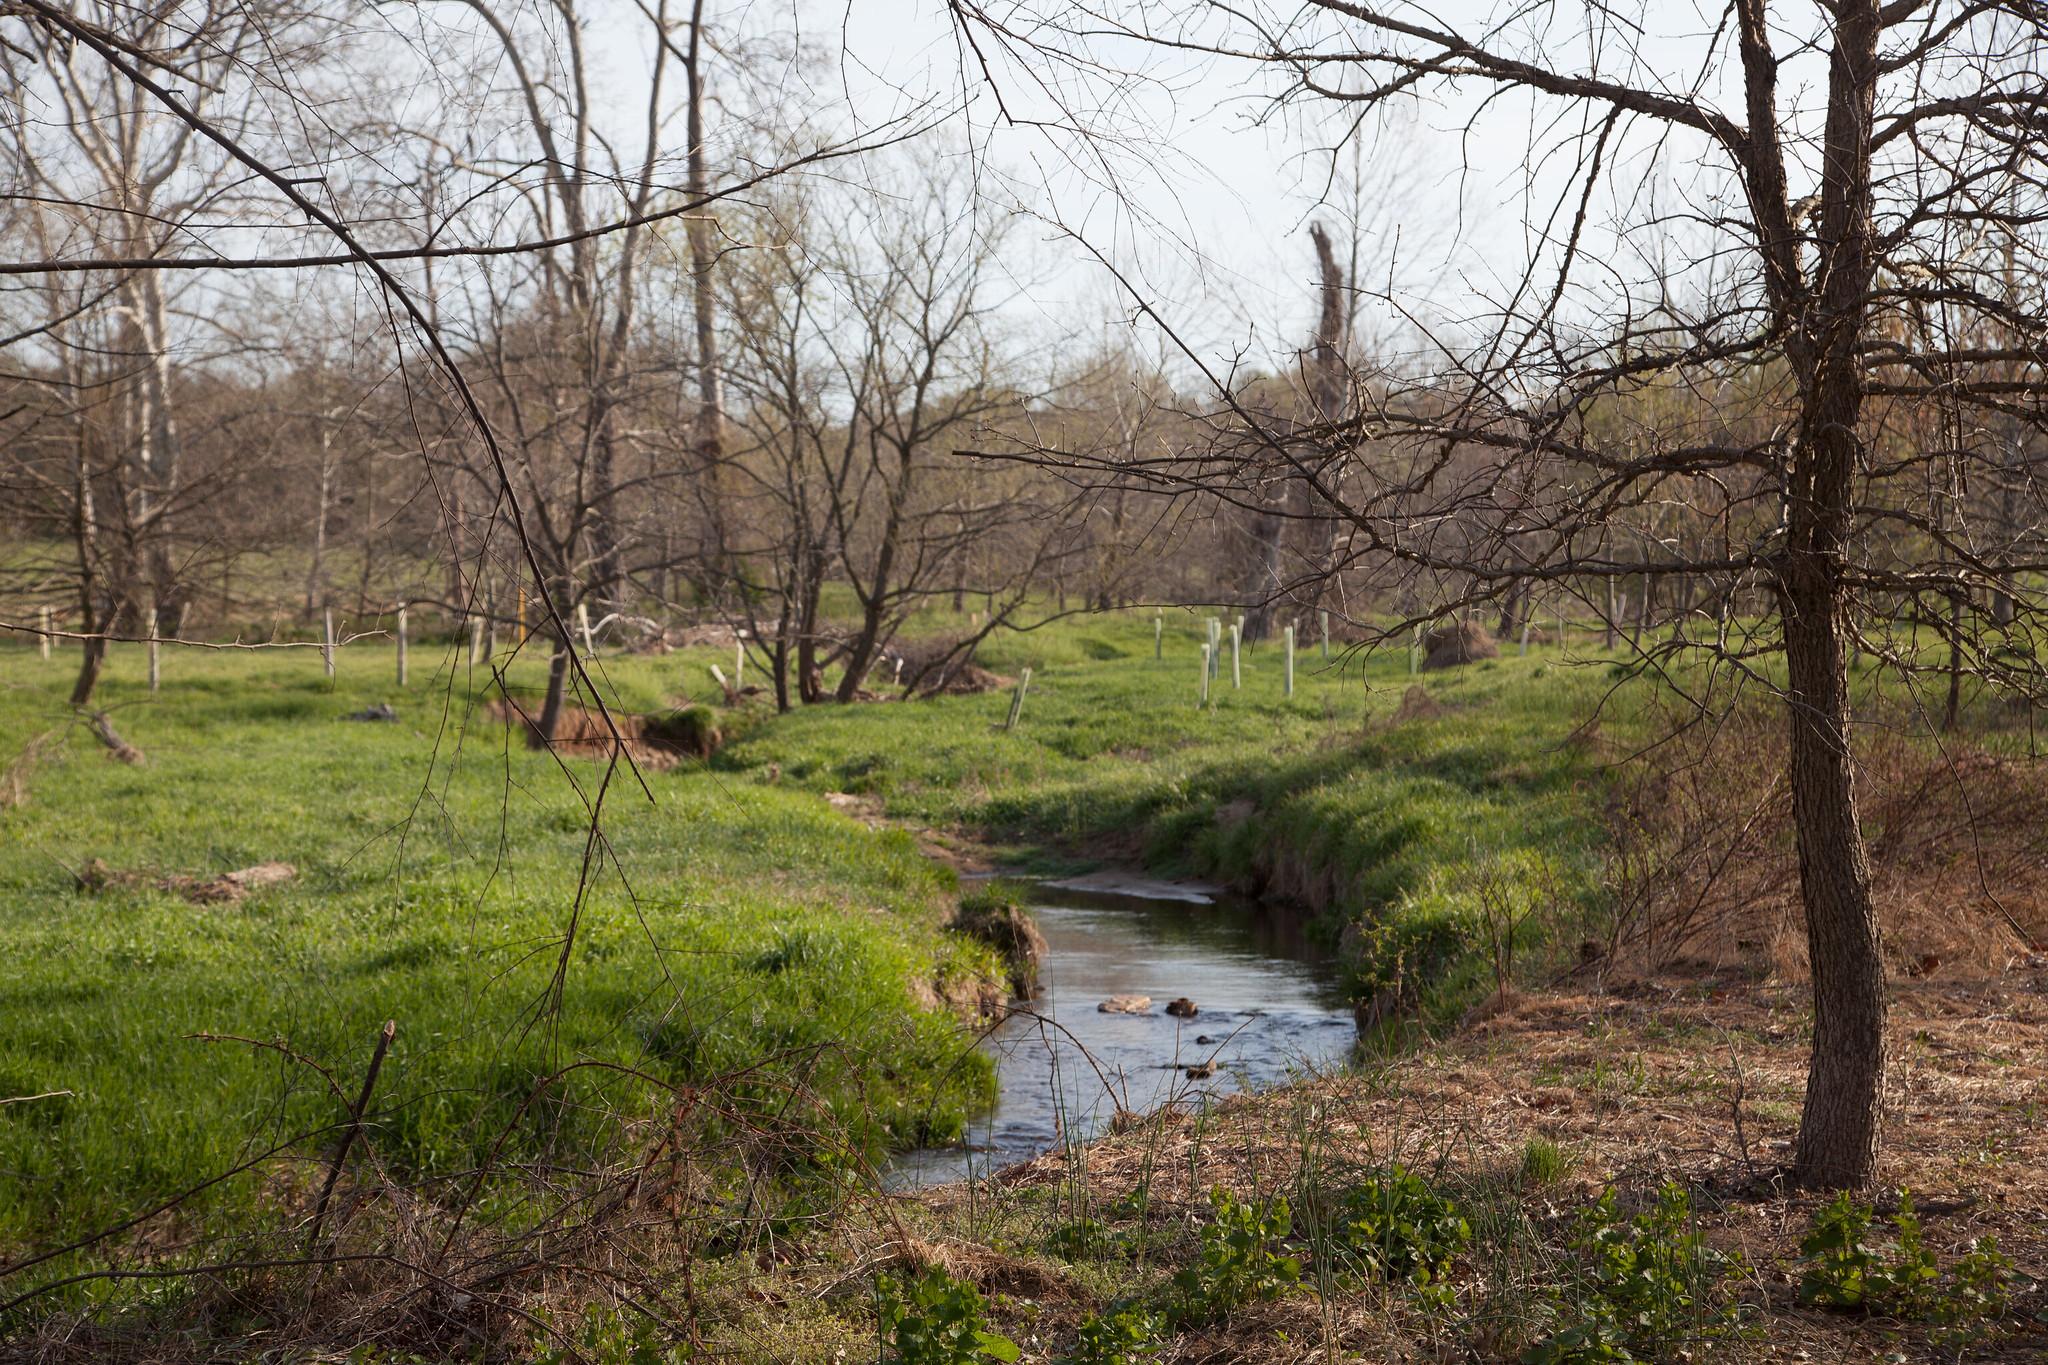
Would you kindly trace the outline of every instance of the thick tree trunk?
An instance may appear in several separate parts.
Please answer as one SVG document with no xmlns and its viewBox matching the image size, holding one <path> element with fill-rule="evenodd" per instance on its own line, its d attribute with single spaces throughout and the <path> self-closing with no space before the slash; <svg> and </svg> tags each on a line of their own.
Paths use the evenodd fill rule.
<svg viewBox="0 0 2048 1365">
<path fill-rule="evenodd" d="M 835 692 L 836 700 L 843 703 L 856 700 L 869 671 L 882 650 L 882 633 L 885 621 L 881 613 L 880 599 L 876 599 L 864 612 L 860 630 L 849 648 L 841 680 Z"/>
<path fill-rule="evenodd" d="M 1271 511 L 1260 514 L 1254 525 L 1255 556 L 1246 590 L 1242 639 L 1248 643 L 1264 640 L 1273 634 L 1276 599 L 1280 595 L 1289 522 L 1301 521 L 1305 528 L 1296 538 L 1298 553 L 1311 575 L 1328 566 L 1339 525 L 1334 516 L 1311 519 L 1313 494 L 1306 477 L 1283 470 L 1269 499 Z M 1346 406 L 1345 349 L 1348 343 L 1349 284 L 1326 230 L 1314 223 L 1309 233 L 1318 261 L 1318 322 L 1304 361 L 1304 379 L 1316 425 L 1332 428 L 1344 417 Z M 1299 607 L 1311 607 L 1320 597 L 1320 590 L 1303 599 L 1292 591 L 1287 596 Z M 1320 442 L 1334 444 L 1326 434 Z"/>
<path fill-rule="evenodd" d="M 1881 1093 L 1885 1071 L 1885 983 L 1877 919 L 1871 895 L 1868 860 L 1859 822 L 1850 744 L 1847 672 L 1835 589 L 1825 574 L 1809 574 L 1787 586 L 1785 640 L 1790 679 L 1790 776 L 1815 1009 L 1813 1049 L 1795 1162 L 1795 1177 L 1810 1188 L 1856 1188 L 1868 1184 L 1874 1172 Z"/>
<path fill-rule="evenodd" d="M 1821 294 L 1787 344 L 1804 398 L 1787 487 L 1786 547 L 1779 579 L 1789 680 L 1790 776 L 1815 1007 L 1815 1028 L 1806 1099 L 1795 1153 L 1794 1178 L 1807 1187 L 1851 1188 L 1869 1185 L 1874 1173 L 1886 1061 L 1886 987 L 1867 856 L 1858 817 L 1849 733 L 1845 570 L 1851 533 L 1863 390 L 1858 350 L 1873 270 L 1870 147 L 1880 23 L 1875 0 L 1844 0 L 1837 10 L 1825 142 L 1826 162 L 1817 235 L 1827 257 L 1815 271 Z"/>
<path fill-rule="evenodd" d="M 1254 554 L 1251 570 L 1242 590 L 1243 620 L 1242 638 L 1247 644 L 1263 640 L 1269 632 L 1273 600 L 1278 596 L 1283 564 L 1286 518 L 1277 512 L 1259 514 L 1253 526 Z M 1276 502 L 1287 497 L 1287 485 L 1283 482 L 1273 494 Z"/>
<path fill-rule="evenodd" d="M 1529 591 L 1525 582 L 1516 582 L 1503 598 L 1501 611 L 1494 634 L 1497 639 L 1505 641 L 1513 637 L 1519 629 L 1521 622 L 1526 615 L 1526 603 Z"/>
</svg>

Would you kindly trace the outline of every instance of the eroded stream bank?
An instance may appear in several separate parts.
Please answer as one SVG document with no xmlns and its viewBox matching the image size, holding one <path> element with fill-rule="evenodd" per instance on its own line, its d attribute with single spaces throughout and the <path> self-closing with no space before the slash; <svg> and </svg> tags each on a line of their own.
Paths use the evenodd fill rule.
<svg viewBox="0 0 2048 1365">
<path fill-rule="evenodd" d="M 1168 1103 L 1195 1103 L 1243 1089 L 1261 1088 L 1343 1063 L 1356 1042 L 1356 1026 L 1334 959 L 1307 934 L 1308 914 L 1279 906 L 1253 904 L 1212 887 L 1116 873 L 1031 883 L 1022 898 L 1046 941 L 1036 998 L 1012 1002 L 1009 1015 L 980 1045 L 996 1062 L 1001 1093 L 993 1109 L 969 1122 L 964 1145 L 906 1153 L 890 1172 L 892 1186 L 919 1186 L 976 1176 L 1105 1130 L 1119 1110 L 1148 1112 Z M 1150 1001 L 1136 1013 L 1104 1012 L 1102 1003 L 1120 997 Z M 1196 1013 L 1184 1017 L 1166 1012 L 1170 1002 L 1191 1001 Z"/>
</svg>

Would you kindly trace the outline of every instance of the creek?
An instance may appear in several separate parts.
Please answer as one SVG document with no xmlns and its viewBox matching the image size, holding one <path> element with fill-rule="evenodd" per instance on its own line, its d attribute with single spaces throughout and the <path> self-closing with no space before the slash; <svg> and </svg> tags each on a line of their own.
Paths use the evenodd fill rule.
<svg viewBox="0 0 2048 1365">
<path fill-rule="evenodd" d="M 1144 1114 L 1167 1104 L 1199 1106 L 1236 1091 L 1262 1088 L 1343 1064 L 1357 1040 L 1354 1019 L 1333 959 L 1310 941 L 1305 914 L 1237 899 L 1205 886 L 1111 874 L 1033 883 L 1026 901 L 1047 942 L 1037 998 L 1012 1002 L 1011 1012 L 979 1045 L 996 1060 L 1001 1094 L 993 1108 L 972 1121 L 961 1145 L 906 1153 L 891 1168 L 887 1183 L 901 1189 L 974 1177 L 1105 1130 L 1120 1109 Z M 1118 995 L 1151 997 L 1144 1013 L 1104 1013 L 1099 1005 Z M 1187 1019 L 1165 1013 L 1167 1003 L 1185 998 L 1198 1010 Z"/>
</svg>

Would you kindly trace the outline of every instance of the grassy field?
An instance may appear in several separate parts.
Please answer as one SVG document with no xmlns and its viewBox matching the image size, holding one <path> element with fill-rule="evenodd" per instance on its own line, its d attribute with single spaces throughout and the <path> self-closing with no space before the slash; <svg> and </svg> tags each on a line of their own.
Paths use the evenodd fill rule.
<svg viewBox="0 0 2048 1365">
<path fill-rule="evenodd" d="M 941 930 L 958 890 L 933 844 L 1025 871 L 1107 860 L 1215 878 L 1316 906 L 1343 950 L 1359 1000 L 1387 1002 L 1395 1019 L 1447 1025 L 1492 987 L 1509 943 L 1524 981 L 1544 979 L 1606 915 L 1617 758 L 1653 726 L 1652 694 L 1587 647 L 1537 649 L 1417 679 L 1401 653 L 1323 661 L 1306 647 L 1289 697 L 1278 644 L 1246 652 L 1240 688 L 1226 663 L 1198 706 L 1201 613 L 1171 612 L 1156 660 L 1149 612 L 1086 617 L 992 641 L 982 661 L 1008 675 L 1033 669 L 1020 724 L 1005 730 L 1010 693 L 775 713 L 758 694 L 719 715 L 730 742 L 712 761 L 611 780 L 598 844 L 589 838 L 601 763 L 529 753 L 478 707 L 489 690 L 439 646 L 416 646 L 412 687 L 395 687 L 389 645 L 366 639 L 344 649 L 332 684 L 313 650 L 170 654 L 152 699 L 137 647 L 117 647 L 100 702 L 147 765 L 115 763 L 64 705 L 69 660 L 0 648 L 0 1099 L 50 1095 L 0 1107 L 0 1249 L 11 1255 L 53 1247 L 247 1163 L 116 1249 L 162 1265 L 228 1230 L 282 1230 L 299 1218 L 382 1021 L 399 1026 L 373 1105 L 378 1160 L 417 1189 L 491 1159 L 507 1183 L 494 1217 L 516 1217 L 521 1172 L 571 1171 L 647 1125 L 660 1096 L 623 1067 L 666 1084 L 718 1086 L 731 1133 L 772 1121 L 804 1136 L 799 1162 L 828 1177 L 910 1142 L 951 1136 L 991 1091 L 958 1008 L 1002 972 L 987 950 Z M 599 660 L 609 700 L 635 713 L 712 697 L 708 668 L 729 650 Z M 1799 990 L 1763 985 L 1777 1076 L 1750 1123 L 1789 1132 L 1802 1018 Z M 1611 1121 L 1597 1057 L 1582 1128 L 1503 1129 L 1475 1111 L 1452 1143 L 1564 1141 L 1587 1154 Z M 273 860 L 293 863 L 296 877 L 233 902 L 194 903 L 178 883 Z M 867 1235 L 839 1220 L 803 1274 L 844 1275 L 900 1230 L 893 1212 Z M 1256 1102 L 1247 1152 L 1324 1102 L 1314 1087 Z M 940 1199 L 927 1234 L 1017 1252 L 971 1198 L 960 1226 Z M 158 1302 L 148 1284 L 95 1281 L 37 1309 Z M 1479 1025 L 1414 1065 L 1510 1066 Z M 841 1304 L 786 1353 L 837 1350 L 873 1326 Z M 1103 1277 L 1087 1303 L 1151 1283 L 1148 1261 L 1101 1273 L 1088 1253 L 1060 1273 Z M 725 1257 L 701 1275 L 752 1305 L 753 1259 Z M 1186 1188 L 1152 1212 L 1179 1229 L 1204 1207 L 1192 1151 Z M 2020 721 L 1971 713 L 1985 744 L 2017 753 Z M 539 689 L 539 660 L 516 659 L 506 674 L 516 694 Z M 397 724 L 343 719 L 379 700 L 399 708 Z M 765 1329 L 746 1307 L 725 1327 L 743 1340 Z M 1377 1103 L 1376 1066 L 1345 1105 Z M 1072 1218 L 1063 1193 L 1031 1220 Z M 1189 1249 L 1168 1229 L 1167 1263 Z"/>
<path fill-rule="evenodd" d="M 0 1234 L 18 1246 L 95 1226 L 337 1115 L 325 1087 L 266 1048 L 197 1035 L 277 1042 L 353 1077 L 384 1018 L 400 1030 L 380 1085 L 386 1157 L 417 1172 L 460 1169 L 508 1123 L 550 1066 L 597 1057 L 687 1080 L 851 1037 L 866 1040 L 858 1057 L 826 1049 L 805 1073 L 871 1149 L 948 1133 L 988 1094 L 989 1076 L 920 983 L 972 980 L 993 970 L 985 952 L 934 929 L 950 904 L 952 874 L 920 857 L 909 834 L 864 828 L 819 798 L 829 791 L 880 795 L 894 820 L 982 830 L 1037 857 L 1105 854 L 1306 892 L 1349 914 L 1376 908 L 1396 951 L 1374 953 L 1365 975 L 1425 952 L 1464 971 L 1473 875 L 1482 864 L 1543 862 L 1581 890 L 1590 779 L 1563 737 L 1589 697 L 1587 674 L 1509 658 L 1430 685 L 1450 710 L 1434 722 L 1387 724 L 1408 679 L 1402 658 L 1328 669 L 1304 652 L 1294 698 L 1282 697 L 1276 646 L 1247 655 L 1242 691 L 1223 668 L 1208 710 L 1196 706 L 1195 617 L 1176 620 L 1155 663 L 1150 619 L 1111 616 L 1001 642 L 988 662 L 1036 670 L 1021 726 L 1004 733 L 1005 694 L 768 715 L 757 700 L 725 721 L 739 739 L 712 763 L 613 783 L 559 1010 L 543 1008 L 575 901 L 599 763 L 529 754 L 473 709 L 472 685 L 437 648 L 417 650 L 411 689 L 395 688 L 388 646 L 365 641 L 344 650 L 334 684 L 310 650 L 172 654 L 155 700 L 143 689 L 141 650 L 118 647 L 100 701 L 148 765 L 114 764 L 61 704 L 70 669 L 18 648 L 1 654 L 0 723 L 24 798 L 0 815 L 1 1094 L 72 1093 L 0 1110 L 0 1167 L 10 1172 Z M 716 650 L 602 661 L 615 704 L 645 710 L 704 687 Z M 293 863 L 297 879 L 233 905 L 195 905 L 148 879 L 215 874 L 274 859 Z M 86 891 L 78 879 L 94 858 L 141 881 Z M 379 700 L 398 706 L 399 724 L 348 723 L 341 717 Z M 212 1208 L 242 1210 L 250 1188 L 213 1191 Z M 537 662 L 510 669 L 516 688 L 539 684 Z M 597 1096 L 573 1096 L 565 1112 L 602 1114 Z"/>
<path fill-rule="evenodd" d="M 1153 621 L 1144 613 L 1085 618 L 1048 635 L 1007 636 L 984 655 L 1006 674 L 1034 668 L 1022 722 L 1014 733 L 994 729 L 1008 712 L 1006 693 L 917 708 L 914 721 L 892 707 L 798 713 L 746 733 L 729 760 L 750 767 L 775 762 L 788 782 L 879 797 L 891 817 L 941 827 L 965 826 L 1039 858 L 1051 853 L 1139 862 L 1156 870 L 1221 878 L 1255 894 L 1278 894 L 1328 912 L 1328 928 L 1369 920 L 1371 943 L 1353 945 L 1362 995 L 1399 985 L 1415 1004 L 1449 1006 L 1471 1002 L 1482 893 L 1509 892 L 1525 916 L 1531 895 L 1557 899 L 1561 911 L 1594 909 L 1590 879 L 1599 841 L 1597 766 L 1569 738 L 1613 684 L 1604 667 L 1563 666 L 1558 650 L 1544 649 L 1414 678 L 1404 652 L 1323 660 L 1313 645 L 1298 655 L 1294 696 L 1284 695 L 1284 648 L 1275 641 L 1244 654 L 1241 687 L 1233 686 L 1227 652 L 1207 708 L 1199 706 L 1201 616 L 1174 612 L 1155 662 Z M 1407 689 L 1420 683 L 1429 700 L 1403 711 Z"/>
<path fill-rule="evenodd" d="M 606 847 L 592 869 L 558 1010 L 546 1002 L 576 898 L 600 764 L 528 754 L 420 658 L 411 690 L 394 687 L 387 652 L 347 649 L 331 689 L 312 651 L 175 656 L 154 702 L 141 686 L 139 650 L 119 650 L 101 700 L 147 766 L 115 764 L 63 710 L 61 668 L 18 650 L 5 653 L 0 724 L 19 778 L 23 798 L 0 815 L 0 1095 L 70 1094 L 0 1109 L 0 1243 L 44 1244 L 122 1216 L 294 1134 L 336 1121 L 336 1103 L 313 1073 L 249 1043 L 200 1040 L 202 1033 L 282 1043 L 354 1080 L 384 1019 L 400 1027 L 379 1087 L 380 1151 L 402 1169 L 431 1173 L 469 1167 L 553 1068 L 581 1058 L 644 1066 L 675 1080 L 701 1079 L 779 1056 L 827 1099 L 869 1149 L 952 1131 L 993 1084 L 923 984 L 990 977 L 996 966 L 980 948 L 934 930 L 951 906 L 953 874 L 920 857 L 909 837 L 862 828 L 808 793 L 697 770 L 650 775 L 651 801 L 623 774 L 605 800 Z M 214 874 L 274 859 L 293 863 L 297 879 L 234 904 L 199 905 L 148 884 L 82 890 L 79 877 L 92 860 L 149 878 Z M 625 696 L 650 703 L 674 683 L 679 659 L 614 670 Z M 553 1101 L 555 1115 L 602 1122 L 601 1081 L 591 1074 Z M 256 1184 L 216 1189 L 194 1209 L 247 1216 Z M 345 723 L 341 716 L 383 699 L 400 708 L 398 724 Z"/>
</svg>

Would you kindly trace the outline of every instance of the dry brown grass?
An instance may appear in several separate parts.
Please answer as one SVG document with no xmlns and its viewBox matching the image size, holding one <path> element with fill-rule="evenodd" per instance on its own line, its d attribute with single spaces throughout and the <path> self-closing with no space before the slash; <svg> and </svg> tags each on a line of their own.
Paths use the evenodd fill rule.
<svg viewBox="0 0 2048 1365">
<path fill-rule="evenodd" d="M 1610 958 L 1625 971 L 1740 972 L 1764 981 L 1803 982 L 1807 966 L 1787 790 L 1781 778 L 1782 727 L 1774 716 L 1742 709 L 1713 727 L 1701 726 L 1623 766 L 1609 810 L 1610 858 L 1607 879 L 1618 909 Z M 1857 747 L 1862 814 L 1869 841 L 1873 886 L 1891 969 L 1900 978 L 1998 973 L 2038 958 L 2048 931 L 2048 773 L 1962 740 L 1940 747 L 1881 724 L 1860 735 Z"/>
<path fill-rule="evenodd" d="M 1759 1333 L 1722 1346 L 1716 1358 L 1749 1361 L 1854 1361 L 1944 1359 L 1923 1327 L 1801 1307 L 1796 1299 L 1798 1244 L 1821 1200 L 1785 1189 L 1779 1178 L 1795 1131 L 1806 1060 L 1806 1003 L 1798 988 L 1733 979 L 1665 979 L 1640 980 L 1621 990 L 1523 995 L 1456 1037 L 1370 1070 L 1231 1101 L 1209 1116 L 1160 1114 L 1075 1153 L 1056 1152 L 997 1176 L 981 1191 L 956 1186 L 922 1196 L 943 1226 L 970 1228 L 992 1202 L 1085 1187 L 1090 1207 L 1114 1211 L 1143 1188 L 1148 1220 L 1169 1258 L 1217 1184 L 1246 1197 L 1302 1192 L 1356 1169 L 1395 1160 L 1437 1172 L 1449 1184 L 1505 1189 L 1545 1234 L 1560 1237 L 1571 1216 L 1609 1186 L 1640 1200 L 1669 1178 L 1691 1187 L 1708 1240 L 1746 1257 L 1756 1272 L 1743 1291 Z M 1883 1189 L 1913 1191 L 1931 1244 L 1945 1259 L 1991 1234 L 2025 1277 L 2048 1276 L 2048 1013 L 2048 971 L 1904 984 L 1897 1000 Z M 1505 1360 L 1478 1318 L 1431 1319 L 1370 1288 L 1323 1299 L 1304 1293 L 1172 1340 L 1160 1358 L 1174 1362 L 1334 1359 Z M 2003 1334 L 1971 1352 L 1969 1359 L 2038 1360 L 2048 1348 L 2038 1291 L 2028 1290 Z M 1558 1143 L 1576 1163 L 1563 1184 L 1517 1191 L 1523 1148 L 1534 1137 Z M 1070 1293 L 1030 1318 L 1041 1335 L 1056 1337 L 1096 1302 Z M 957 1244 L 943 1260 L 995 1291 L 1005 1278 L 980 1268 L 992 1247 Z"/>
</svg>

